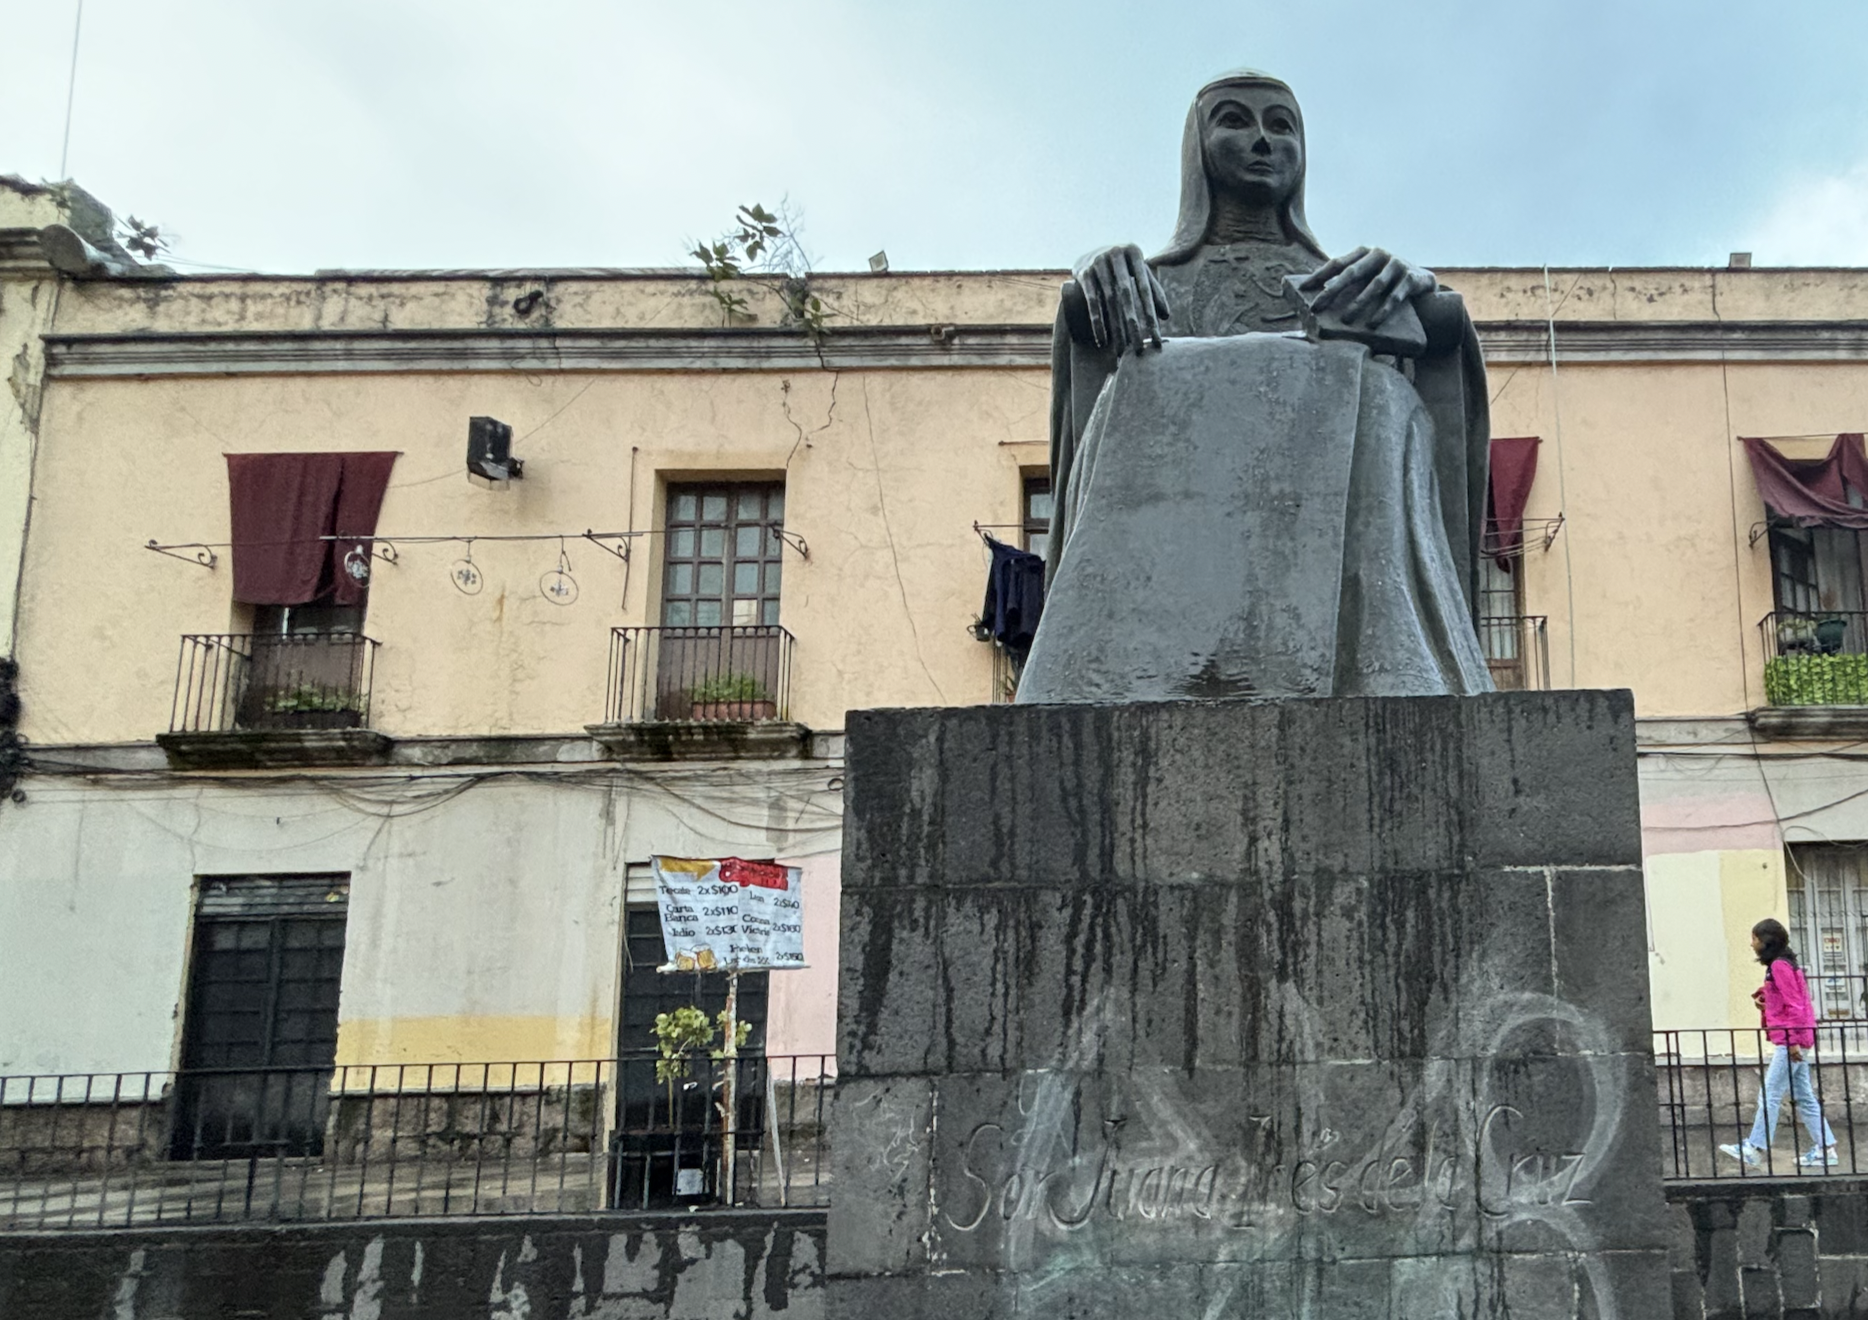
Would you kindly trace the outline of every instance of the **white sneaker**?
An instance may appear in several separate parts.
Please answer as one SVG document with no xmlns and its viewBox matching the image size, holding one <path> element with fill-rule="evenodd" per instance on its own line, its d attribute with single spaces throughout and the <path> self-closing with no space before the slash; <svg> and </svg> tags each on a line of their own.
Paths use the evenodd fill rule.
<svg viewBox="0 0 1868 1320">
<path fill-rule="evenodd" d="M 1826 1148 L 1813 1148 L 1799 1156 L 1799 1164 L 1804 1167 L 1832 1167 L 1840 1163 L 1835 1147 L 1831 1146 Z"/>
<path fill-rule="evenodd" d="M 1721 1153 L 1746 1165 L 1756 1166 L 1763 1162 L 1763 1151 L 1747 1142 L 1735 1144 L 1724 1144 L 1719 1147 Z"/>
</svg>

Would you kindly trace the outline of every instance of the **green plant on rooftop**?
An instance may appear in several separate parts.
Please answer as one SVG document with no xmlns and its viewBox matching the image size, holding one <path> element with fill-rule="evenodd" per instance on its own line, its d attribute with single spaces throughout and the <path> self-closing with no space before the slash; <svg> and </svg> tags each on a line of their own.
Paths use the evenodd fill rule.
<svg viewBox="0 0 1868 1320">
<path fill-rule="evenodd" d="M 709 281 L 707 292 L 719 304 L 727 324 L 752 317 L 751 304 L 739 287 L 749 283 L 775 294 L 784 309 L 781 324 L 801 330 L 815 343 L 824 338 L 827 320 L 835 314 L 812 285 L 811 260 L 800 240 L 799 216 L 783 201 L 775 213 L 758 203 L 738 207 L 734 228 L 714 241 L 697 243 L 689 254 L 699 260 Z"/>
</svg>

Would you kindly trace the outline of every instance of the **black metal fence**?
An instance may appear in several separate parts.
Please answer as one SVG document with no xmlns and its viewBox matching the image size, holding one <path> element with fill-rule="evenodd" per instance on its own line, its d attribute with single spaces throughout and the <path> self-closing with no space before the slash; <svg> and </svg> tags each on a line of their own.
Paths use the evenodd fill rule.
<svg viewBox="0 0 1868 1320">
<path fill-rule="evenodd" d="M 357 633 L 185 635 L 182 639 L 170 732 L 223 732 L 239 729 L 331 729 L 366 728 L 369 724 L 371 683 L 376 642 Z"/>
<path fill-rule="evenodd" d="M 1857 1032 L 1868 1038 L 1868 975 L 1857 973 L 1819 973 L 1812 969 L 1806 969 L 1811 999 L 1818 1018 L 1826 1022 L 1837 1023 L 1852 1022 Z M 1863 1058 L 1868 1061 L 1868 1049 L 1864 1049 Z"/>
<path fill-rule="evenodd" d="M 786 720 L 788 716 L 792 635 L 777 624 L 755 626 L 687 627 L 668 626 L 620 627 L 612 629 L 606 724 L 628 724 L 667 721 L 711 723 Z"/>
<path fill-rule="evenodd" d="M 1765 660 L 1766 703 L 1775 706 L 1868 704 L 1868 613 L 1849 611 L 1803 612 L 1778 610 L 1766 615 L 1759 625 Z"/>
<path fill-rule="evenodd" d="M 1495 687 L 1500 691 L 1545 690 L 1550 687 L 1546 615 L 1482 616 L 1478 621 L 1481 646 Z"/>
<path fill-rule="evenodd" d="M 750 1056 L 717 1061 L 702 1054 L 665 1068 L 655 1056 L 600 1060 L 0 1077 L 0 1230 L 116 1227 L 168 1222 L 305 1221 L 417 1216 L 585 1212 L 609 1209 L 815 1206 L 827 1203 L 825 1117 L 835 1072 L 832 1055 Z"/>
<path fill-rule="evenodd" d="M 1828 1130 L 1813 1134 L 1799 1113 L 1792 1090 L 1784 1093 L 1773 1133 L 1767 1123 L 1755 1148 L 1747 1150 L 1763 1100 L 1765 1074 L 1778 1047 L 1761 1028 L 1669 1030 L 1655 1032 L 1654 1044 L 1662 1122 L 1663 1176 L 1678 1179 L 1727 1179 L 1868 1174 L 1868 1021 L 1820 1024 L 1815 1030 L 1815 1046 L 1802 1050 L 1809 1084 Z M 1833 1156 L 1824 1137 L 1833 1135 Z"/>
</svg>

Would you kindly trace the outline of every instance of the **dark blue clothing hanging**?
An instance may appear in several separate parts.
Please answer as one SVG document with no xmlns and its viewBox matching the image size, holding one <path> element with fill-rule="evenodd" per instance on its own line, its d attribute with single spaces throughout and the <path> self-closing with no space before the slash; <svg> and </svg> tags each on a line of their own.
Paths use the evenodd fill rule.
<svg viewBox="0 0 1868 1320">
<path fill-rule="evenodd" d="M 1042 557 L 1024 550 L 1005 545 L 988 536 L 986 542 L 991 553 L 991 563 L 981 621 L 986 635 L 999 644 L 1015 659 L 1022 661 L 1029 650 L 1043 609 L 1045 566 Z"/>
</svg>

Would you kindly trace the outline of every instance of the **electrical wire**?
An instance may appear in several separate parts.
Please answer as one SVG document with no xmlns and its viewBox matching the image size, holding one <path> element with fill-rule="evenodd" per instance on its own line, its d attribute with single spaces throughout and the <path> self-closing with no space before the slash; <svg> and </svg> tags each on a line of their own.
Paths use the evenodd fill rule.
<svg viewBox="0 0 1868 1320">
<path fill-rule="evenodd" d="M 619 763 L 569 769 L 431 770 L 416 774 L 317 775 L 301 773 L 231 778 L 163 769 L 98 772 L 94 766 L 50 771 L 61 777 L 80 778 L 95 786 L 133 792 L 146 786 L 188 784 L 194 793 L 139 796 L 139 802 L 184 801 L 198 803 L 203 791 L 224 787 L 247 793 L 293 788 L 321 793 L 356 815 L 387 821 L 422 814 L 445 805 L 476 788 L 508 781 L 613 794 L 622 783 L 676 802 L 690 811 L 738 831 L 762 837 L 791 836 L 803 839 L 841 831 L 842 810 L 816 802 L 822 794 L 840 794 L 834 766 L 802 765 L 756 772 L 728 766 L 642 771 Z M 753 817 L 747 808 L 768 806 L 781 801 L 790 811 L 791 823 L 774 820 L 768 809 Z M 820 786 L 805 794 L 792 791 L 791 781 L 812 781 Z M 36 757 L 30 774 L 47 774 L 47 763 Z M 744 794 L 748 789 L 761 791 L 755 803 Z M 320 812 L 292 817 L 303 821 Z M 57 794 L 41 800 L 59 801 Z M 84 800 L 80 794 L 64 800 Z"/>
<path fill-rule="evenodd" d="M 78 66 L 83 10 L 83 0 L 77 0 L 70 67 L 68 77 L 68 92 L 59 173 L 62 180 L 69 180 L 68 157 L 75 98 L 75 82 Z"/>
<path fill-rule="evenodd" d="M 1553 305 L 1549 268 L 1546 264 L 1543 271 L 1546 301 L 1549 362 L 1551 374 L 1552 400 L 1560 516 L 1567 520 L 1568 514 L 1562 420 L 1561 416 L 1555 320 L 1558 305 Z M 1577 681 L 1577 651 L 1573 567 L 1570 547 L 1574 531 L 1563 539 L 1563 546 L 1568 612 L 1568 641 L 1570 664 L 1570 682 L 1573 687 Z M 1570 293 L 1582 277 L 1580 271 Z"/>
</svg>

